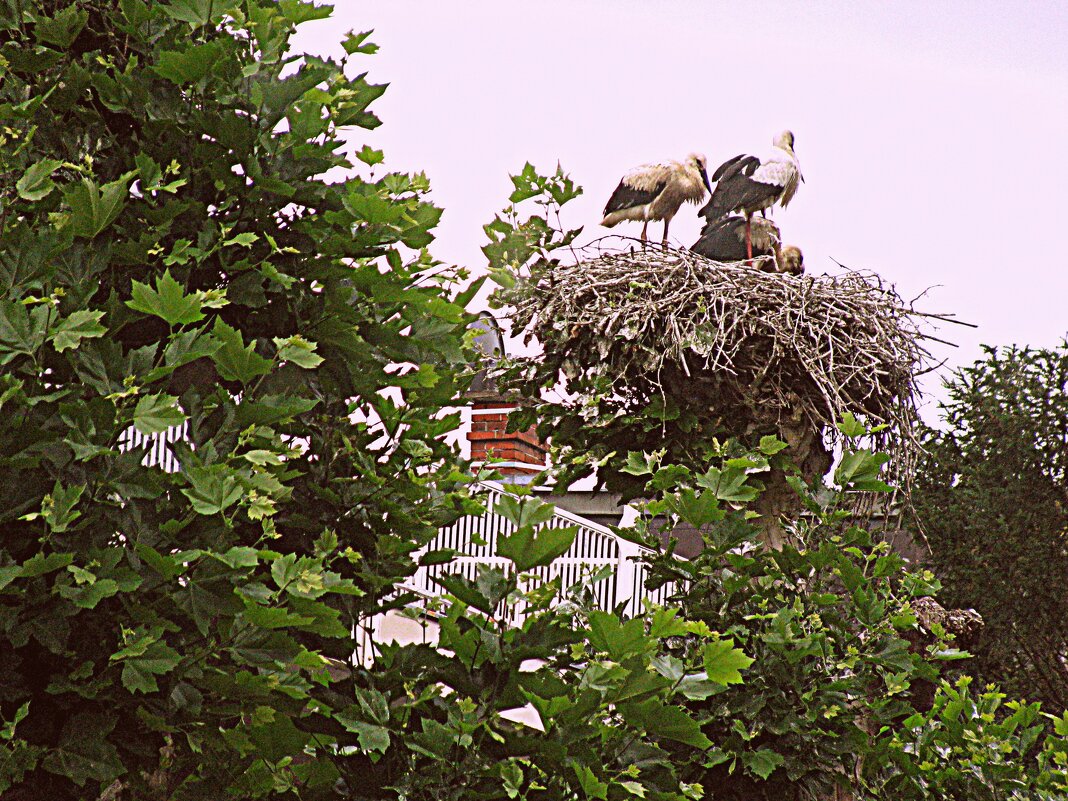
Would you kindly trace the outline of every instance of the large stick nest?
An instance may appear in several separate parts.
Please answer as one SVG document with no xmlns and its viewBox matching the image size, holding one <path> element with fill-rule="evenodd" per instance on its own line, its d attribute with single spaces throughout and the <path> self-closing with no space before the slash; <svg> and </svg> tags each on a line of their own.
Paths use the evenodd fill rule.
<svg viewBox="0 0 1068 801">
<path fill-rule="evenodd" d="M 920 313 L 877 277 L 850 271 L 834 276 L 795 276 L 764 272 L 741 263 L 717 263 L 686 251 L 652 248 L 627 252 L 601 252 L 597 257 L 571 264 L 545 263 L 508 293 L 507 302 L 514 307 L 513 330 L 537 337 L 543 348 L 541 366 L 561 370 L 573 392 L 594 376 L 609 377 L 616 397 L 643 402 L 667 394 L 692 407 L 695 402 L 723 421 L 727 433 L 744 436 L 800 424 L 823 434 L 831 445 L 836 436 L 835 424 L 849 411 L 871 427 L 886 424 L 887 430 L 876 437 L 876 446 L 889 449 L 900 476 L 916 453 L 918 377 L 931 361 L 922 328 L 930 315 Z"/>
</svg>

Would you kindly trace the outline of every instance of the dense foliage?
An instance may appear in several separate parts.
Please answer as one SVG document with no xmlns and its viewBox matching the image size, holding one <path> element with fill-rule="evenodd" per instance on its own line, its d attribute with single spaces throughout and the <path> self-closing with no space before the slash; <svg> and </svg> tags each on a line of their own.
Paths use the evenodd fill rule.
<svg viewBox="0 0 1068 801">
<path fill-rule="evenodd" d="M 353 782 L 364 761 L 347 755 L 372 735 L 350 679 L 343 692 L 332 681 L 327 658 L 349 659 L 352 632 L 380 608 L 398 581 L 415 570 L 409 554 L 461 511 L 463 479 L 442 436 L 457 420 L 439 413 L 460 390 L 466 315 L 428 275 L 435 266 L 424 251 L 441 211 L 427 202 L 425 176 L 381 172 L 382 153 L 363 147 L 357 178 L 340 140 L 342 128 L 372 128 L 380 123 L 367 107 L 385 91 L 343 62 L 287 54 L 294 26 L 330 11 L 299 0 L 49 0 L 0 3 L 0 455 L 0 717 L 0 792 L 7 798 L 92 798 L 118 777 L 133 798 L 257 798 L 297 788 L 308 799 Z M 124 449 L 131 427 L 147 435 L 186 422 L 188 439 L 174 445 L 181 472 L 145 467 L 141 449 Z M 345 39 L 346 62 L 375 51 L 363 33 Z M 330 184 L 317 176 L 337 167 L 353 177 Z"/>
<path fill-rule="evenodd" d="M 933 562 L 945 585 L 945 595 L 952 604 L 977 608 L 986 622 L 975 669 L 985 678 L 998 681 L 1013 692 L 1060 710 L 1068 708 L 1068 517 L 1068 345 L 1050 349 L 988 348 L 985 359 L 956 373 L 947 383 L 948 398 L 943 405 L 945 427 L 926 432 L 927 458 L 921 463 L 914 494 L 919 522 L 931 546 Z"/>
<path fill-rule="evenodd" d="M 383 154 L 364 145 L 350 162 L 341 141 L 379 123 L 367 107 L 383 92 L 347 63 L 375 50 L 364 33 L 348 36 L 342 62 L 288 53 L 294 26 L 330 12 L 302 0 L 1 0 L 0 7 L 0 487 L 0 795 L 6 799 L 568 799 L 809 798 L 837 786 L 869 798 L 1064 798 L 1068 716 L 1048 721 L 1036 707 L 939 679 L 938 665 L 961 655 L 937 632 L 919 638 L 909 601 L 937 589 L 930 574 L 915 575 L 848 521 L 834 499 L 818 501 L 796 480 L 811 516 L 796 528 L 803 546 L 772 553 L 756 548 L 746 508 L 760 497 L 760 477 L 786 445 L 769 435 L 752 451 L 707 440 L 681 465 L 660 454 L 620 453 L 626 474 L 646 489 L 650 514 L 685 521 L 703 533 L 708 551 L 688 564 L 662 553 L 651 561 L 660 581 L 679 581 L 678 606 L 627 620 L 593 605 L 587 579 L 571 587 L 519 578 L 563 554 L 575 532 L 545 526 L 552 508 L 536 499 L 507 497 L 498 511 L 516 526 L 497 548 L 508 569 L 484 567 L 474 579 L 447 578 L 435 626 L 442 646 L 367 644 L 362 635 L 377 614 L 415 600 L 398 587 L 422 563 L 447 563 L 453 553 L 422 551 L 441 526 L 476 510 L 463 464 L 442 440 L 458 423 L 448 412 L 467 381 L 465 291 L 425 251 L 438 218 L 424 176 L 380 172 Z M 510 210 L 488 226 L 490 263 L 500 279 L 575 239 L 550 225 L 550 214 L 578 190 L 561 171 L 546 179 L 529 167 L 516 177 Z M 884 457 L 859 449 L 846 455 L 837 476 L 843 492 L 878 489 Z M 187 431 L 170 446 L 181 469 L 166 473 L 133 442 L 177 426 Z M 542 728 L 518 725 L 510 712 L 527 704 Z M 542 211 L 522 220 L 515 204 L 542 201 Z M 570 469 L 588 470 L 593 458 L 574 452 Z M 651 543 L 647 520 L 626 535 Z M 364 641 L 363 661 L 353 659 L 353 634 Z M 596 410 L 588 417 L 590 443 L 597 444 Z"/>
<path fill-rule="evenodd" d="M 686 588 L 678 597 L 684 615 L 734 640 L 753 661 L 739 690 L 716 692 L 688 704 L 692 714 L 708 722 L 702 729 L 716 745 L 692 768 L 691 781 L 700 781 L 715 799 L 772 798 L 939 799 L 1060 798 L 1068 791 L 1068 743 L 1049 729 L 1038 704 L 1008 702 L 993 687 L 977 694 L 958 670 L 966 656 L 940 626 L 924 629 L 912 605 L 937 593 L 940 583 L 930 571 L 912 572 L 885 543 L 873 543 L 871 533 L 857 525 L 847 496 L 880 472 L 881 455 L 859 448 L 847 450 L 835 475 L 837 492 L 812 494 L 795 480 L 809 513 L 795 524 L 799 547 L 785 546 L 780 552 L 761 547 L 747 509 L 759 495 L 759 477 L 768 471 L 768 456 L 783 444 L 766 440 L 764 449 L 721 461 L 701 472 L 631 456 L 633 471 L 646 477 L 652 499 L 631 535 L 653 546 L 650 521 L 685 522 L 701 530 L 706 548 L 688 562 L 664 555 L 651 559 L 656 575 Z M 1056 733 L 1068 734 L 1068 719 L 1056 719 Z"/>
</svg>

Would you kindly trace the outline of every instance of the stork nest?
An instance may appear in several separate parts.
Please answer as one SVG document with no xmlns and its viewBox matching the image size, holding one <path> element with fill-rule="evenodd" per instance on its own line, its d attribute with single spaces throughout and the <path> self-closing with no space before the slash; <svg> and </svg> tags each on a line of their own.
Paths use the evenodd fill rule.
<svg viewBox="0 0 1068 801">
<path fill-rule="evenodd" d="M 601 397 L 634 411 L 659 396 L 718 419 L 725 434 L 743 437 L 799 426 L 820 432 L 829 446 L 839 437 L 835 424 L 849 411 L 871 428 L 887 426 L 873 435 L 874 445 L 891 453 L 896 478 L 906 475 L 918 450 L 917 378 L 932 361 L 925 344 L 925 318 L 946 318 L 918 312 L 876 276 L 849 271 L 837 276 L 795 276 L 764 272 L 744 263 L 718 263 L 689 252 L 651 247 L 645 250 L 598 253 L 597 257 L 572 264 L 542 262 L 502 298 L 514 308 L 513 329 L 538 339 L 544 352 L 537 360 L 542 378 L 563 372 L 568 390 L 577 395 L 611 382 Z"/>
</svg>

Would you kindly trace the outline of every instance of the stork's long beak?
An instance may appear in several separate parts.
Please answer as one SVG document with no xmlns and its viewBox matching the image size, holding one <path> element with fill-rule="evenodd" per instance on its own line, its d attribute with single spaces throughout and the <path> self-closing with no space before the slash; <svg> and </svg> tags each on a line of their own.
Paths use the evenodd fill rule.
<svg viewBox="0 0 1068 801">
<path fill-rule="evenodd" d="M 700 172 L 704 184 L 709 193 L 712 194 L 712 190 L 709 179 L 707 173 L 705 169 L 701 169 Z"/>
</svg>

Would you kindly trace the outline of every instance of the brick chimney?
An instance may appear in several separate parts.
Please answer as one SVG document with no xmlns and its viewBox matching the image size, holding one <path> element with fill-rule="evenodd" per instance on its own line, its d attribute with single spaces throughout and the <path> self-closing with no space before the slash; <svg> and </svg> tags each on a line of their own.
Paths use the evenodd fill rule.
<svg viewBox="0 0 1068 801">
<path fill-rule="evenodd" d="M 470 415 L 471 427 L 468 437 L 470 445 L 470 458 L 477 463 L 489 463 L 489 466 L 508 476 L 532 476 L 545 468 L 547 448 L 538 438 L 533 427 L 525 431 L 507 432 L 507 424 L 510 413 L 517 408 L 517 404 L 496 393 L 488 392 L 469 392 L 468 397 L 471 401 Z"/>
<path fill-rule="evenodd" d="M 514 478 L 532 476 L 545 468 L 547 448 L 538 438 L 533 428 L 520 432 L 506 432 L 509 415 L 519 406 L 516 402 L 499 392 L 487 372 L 505 352 L 503 337 L 499 324 L 491 314 L 483 311 L 471 327 L 480 332 L 474 341 L 475 346 L 483 355 L 484 368 L 476 375 L 466 396 L 470 403 L 470 430 L 467 435 L 471 460 L 480 465 L 485 463 L 505 475 Z"/>
</svg>

